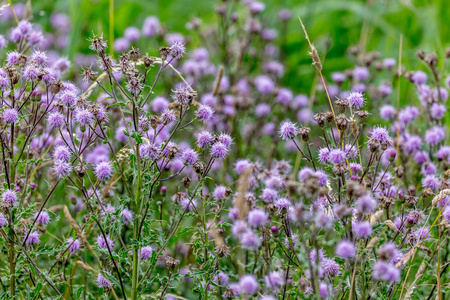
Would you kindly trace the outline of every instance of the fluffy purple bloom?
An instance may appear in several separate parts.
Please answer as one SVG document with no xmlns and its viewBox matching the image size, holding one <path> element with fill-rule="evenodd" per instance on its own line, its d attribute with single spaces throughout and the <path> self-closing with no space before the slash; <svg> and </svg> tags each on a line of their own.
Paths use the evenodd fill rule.
<svg viewBox="0 0 450 300">
<path fill-rule="evenodd" d="M 271 289 L 276 290 L 284 284 L 284 280 L 283 275 L 279 272 L 273 271 L 275 272 L 270 272 L 269 274 L 264 277 L 265 281 L 267 287 Z"/>
<path fill-rule="evenodd" d="M 265 75 L 260 75 L 255 78 L 254 83 L 259 92 L 263 94 L 267 94 L 270 93 L 274 90 L 275 86 L 275 85 L 271 78 Z"/>
<path fill-rule="evenodd" d="M 74 254 L 79 251 L 81 245 L 81 241 L 79 239 L 75 239 L 74 241 L 73 237 L 68 237 L 70 238 L 67 238 L 66 242 L 68 245 L 68 250 L 70 254 Z"/>
<path fill-rule="evenodd" d="M 7 53 L 7 57 L 6 60 L 8 64 L 13 65 L 17 63 L 18 63 L 20 55 L 21 55 L 20 53 L 14 50 Z"/>
<path fill-rule="evenodd" d="M 444 127 L 436 126 L 434 126 L 426 131 L 425 135 L 425 139 L 426 143 L 432 146 L 433 146 L 440 143 L 441 142 L 445 139 L 446 132 Z"/>
<path fill-rule="evenodd" d="M 68 176 L 72 170 L 73 169 L 72 164 L 69 163 L 64 161 L 55 161 L 54 165 L 52 169 L 55 174 L 58 178 L 63 178 Z"/>
<path fill-rule="evenodd" d="M 169 109 L 167 109 L 161 114 L 161 118 L 164 124 L 169 124 L 173 123 L 177 120 L 177 116 L 176 116 L 174 111 Z"/>
<path fill-rule="evenodd" d="M 227 188 L 225 186 L 221 185 L 220 185 L 216 187 L 213 192 L 213 197 L 216 201 L 221 199 L 225 199 L 226 198 Z"/>
<path fill-rule="evenodd" d="M 152 256 L 153 250 L 152 246 L 148 245 L 149 246 L 145 246 L 141 248 L 141 259 L 146 260 L 150 258 Z"/>
<path fill-rule="evenodd" d="M 104 162 L 100 162 L 100 163 L 96 165 L 94 172 L 96 176 L 99 180 L 104 180 L 109 179 L 112 175 L 113 168 L 109 162 L 105 161 Z"/>
<path fill-rule="evenodd" d="M 278 192 L 274 189 L 268 188 L 264 188 L 261 193 L 260 195 L 261 199 L 264 203 L 271 203 L 275 201 L 279 197 Z"/>
<path fill-rule="evenodd" d="M 48 212 L 46 211 L 41 211 L 40 215 L 39 213 L 39 216 L 37 212 L 35 215 L 36 222 L 40 224 L 41 225 L 47 225 L 50 221 L 50 216 Z"/>
<path fill-rule="evenodd" d="M 359 109 L 363 107 L 365 99 L 363 94 L 359 92 L 352 92 L 348 95 L 347 100 L 348 102 L 352 107 L 353 108 Z"/>
<path fill-rule="evenodd" d="M 331 74 L 331 77 L 333 81 L 337 83 L 341 83 L 346 80 L 346 75 L 344 73 L 340 72 L 335 72 Z"/>
<path fill-rule="evenodd" d="M 212 134 L 208 131 L 204 130 L 196 134 L 197 146 L 201 148 L 205 148 L 211 145 L 212 142 L 214 138 Z"/>
<path fill-rule="evenodd" d="M 97 281 L 97 286 L 100 288 L 110 288 L 114 285 L 111 282 L 100 273 L 98 273 L 96 283 Z"/>
<path fill-rule="evenodd" d="M 26 239 L 25 243 L 28 245 L 38 245 L 40 242 L 40 234 L 36 231 L 32 231 L 34 232 L 29 233 L 28 237 Z"/>
<path fill-rule="evenodd" d="M 144 143 L 141 145 L 140 152 L 140 156 L 142 159 L 151 160 L 157 160 L 159 157 L 159 151 L 158 147 L 154 144 L 150 142 L 148 143 Z"/>
<path fill-rule="evenodd" d="M 8 222 L 3 213 L 0 213 L 0 227 L 4 227 L 8 225 Z M 445 215 L 444 216 L 445 218 Z"/>
<path fill-rule="evenodd" d="M 18 197 L 16 192 L 10 189 L 6 189 L 2 194 L 2 202 L 6 203 L 10 205 L 15 205 Z"/>
<path fill-rule="evenodd" d="M 297 135 L 298 131 L 298 129 L 295 124 L 289 121 L 283 121 L 280 125 L 279 133 L 281 138 L 284 140 L 293 139 Z"/>
<path fill-rule="evenodd" d="M 387 120 L 391 120 L 395 117 L 396 111 L 396 109 L 391 105 L 383 105 L 380 109 L 380 115 L 383 119 Z"/>
<path fill-rule="evenodd" d="M 343 240 L 345 241 L 342 241 L 337 244 L 335 252 L 336 252 L 336 255 L 342 258 L 347 259 L 353 258 L 356 256 L 356 252 L 355 245 L 351 242 L 347 240 Z"/>
<path fill-rule="evenodd" d="M 400 275 L 400 270 L 399 270 L 393 265 L 384 261 L 379 260 L 374 264 L 372 274 L 373 279 L 377 280 L 388 281 L 392 282 L 393 283 L 397 281 L 399 279 Z"/>
<path fill-rule="evenodd" d="M 160 23 L 158 18 L 154 16 L 150 16 L 145 19 L 142 29 L 142 33 L 147 37 L 152 37 L 159 33 L 160 29 Z"/>
<path fill-rule="evenodd" d="M 367 80 L 370 74 L 368 68 L 359 66 L 356 66 L 353 71 L 353 77 L 357 80 L 362 81 Z"/>
<path fill-rule="evenodd" d="M 293 94 L 291 90 L 284 88 L 279 89 L 279 90 L 275 99 L 278 102 L 286 106 L 291 102 L 293 98 Z"/>
<path fill-rule="evenodd" d="M 181 158 L 186 165 L 191 166 L 197 162 L 198 160 L 198 154 L 195 150 L 191 149 L 187 148 L 189 149 L 185 149 L 181 154 Z"/>
<path fill-rule="evenodd" d="M 386 143 L 390 144 L 391 142 L 388 131 L 385 127 L 378 126 L 374 126 L 370 134 L 371 134 L 371 139 L 373 139 L 379 142 L 380 143 Z"/>
<path fill-rule="evenodd" d="M 377 207 L 377 202 L 370 194 L 366 194 L 364 195 L 359 197 L 356 201 L 356 207 L 359 213 L 370 214 L 375 211 L 375 210 Z"/>
<path fill-rule="evenodd" d="M 222 158 L 222 159 L 226 157 L 228 153 L 229 149 L 224 143 L 220 142 L 215 142 L 211 148 L 211 156 L 215 158 Z"/>
<path fill-rule="evenodd" d="M 63 115 L 61 113 L 57 112 L 54 112 L 49 114 L 48 119 L 47 119 L 50 126 L 53 127 L 59 128 L 60 127 L 65 123 L 65 119 Z"/>
<path fill-rule="evenodd" d="M 240 279 L 239 283 L 240 291 L 243 294 L 252 295 L 257 292 L 259 286 L 256 279 L 254 275 L 252 275 L 246 274 L 248 275 L 243 275 Z"/>
<path fill-rule="evenodd" d="M 201 105 L 197 110 L 195 113 L 196 116 L 198 120 L 202 122 L 206 122 L 212 118 L 213 117 L 214 111 L 210 106 L 205 105 Z"/>
<path fill-rule="evenodd" d="M 372 227 L 370 223 L 366 222 L 358 222 L 353 225 L 353 231 L 356 238 L 364 238 L 369 237 L 372 233 Z"/>
<path fill-rule="evenodd" d="M 433 190 L 437 190 L 440 186 L 441 184 L 439 179 L 434 175 L 428 175 L 423 178 L 422 179 L 422 186 L 425 188 L 429 188 Z"/>
<path fill-rule="evenodd" d="M 383 61 L 383 65 L 388 69 L 392 69 L 396 64 L 396 60 L 393 58 L 385 58 Z"/>
<path fill-rule="evenodd" d="M 407 138 L 403 141 L 402 145 L 401 145 L 406 154 L 411 154 L 420 149 L 422 145 L 422 141 L 420 137 L 418 136 L 413 135 L 411 136 L 407 136 Z"/>
<path fill-rule="evenodd" d="M 329 258 L 323 258 L 323 259 L 321 262 L 321 266 L 323 270 L 325 275 L 334 276 L 336 276 L 340 274 L 340 271 L 339 264 L 336 263 L 333 259 Z"/>
<path fill-rule="evenodd" d="M 268 214 L 264 210 L 259 208 L 257 208 L 250 210 L 250 212 L 248 214 L 248 221 L 249 225 L 255 228 L 259 227 L 263 227 L 267 222 L 268 218 Z"/>
<path fill-rule="evenodd" d="M 151 105 L 151 107 L 153 112 L 160 113 L 167 109 L 170 103 L 169 102 L 165 97 L 156 97 L 152 100 Z"/>
<path fill-rule="evenodd" d="M 182 58 L 184 53 L 186 53 L 185 43 L 180 41 L 174 41 L 169 48 L 169 51 L 171 55 L 177 59 L 178 59 Z"/>
<path fill-rule="evenodd" d="M 412 74 L 411 79 L 416 85 L 421 85 L 426 83 L 427 78 L 427 74 L 425 72 L 418 70 L 420 71 L 416 71 Z"/>
<path fill-rule="evenodd" d="M 247 230 L 247 231 L 243 233 L 239 240 L 242 247 L 242 248 L 253 251 L 258 249 L 261 245 L 261 241 L 260 237 L 251 230 Z"/>
<path fill-rule="evenodd" d="M 53 153 L 53 159 L 55 160 L 67 162 L 70 158 L 72 153 L 68 147 L 64 145 L 61 145 L 56 147 Z"/>
<path fill-rule="evenodd" d="M 411 122 L 419 116 L 419 111 L 417 107 L 411 106 L 407 106 L 399 112 L 398 117 L 398 119 L 401 123 L 406 124 L 410 123 Z"/>
<path fill-rule="evenodd" d="M 430 108 L 430 114 L 432 118 L 440 120 L 441 119 L 444 117 L 447 109 L 446 108 L 443 104 L 437 103 L 433 103 Z"/>
<path fill-rule="evenodd" d="M 120 213 L 120 217 L 123 217 L 123 221 L 125 225 L 130 225 L 133 220 L 133 215 L 132 211 L 127 208 L 124 208 Z"/>
<path fill-rule="evenodd" d="M 329 152 L 328 157 L 329 162 L 336 164 L 344 163 L 346 160 L 346 153 L 343 151 L 339 149 L 334 149 Z"/>
<path fill-rule="evenodd" d="M 131 26 L 133 27 L 128 27 L 124 32 L 124 37 L 130 41 L 131 42 L 135 42 L 139 40 L 140 36 L 140 32 L 138 28 Z"/>
<path fill-rule="evenodd" d="M 4 121 L 9 124 L 13 124 L 13 123 L 17 122 L 18 118 L 18 113 L 16 109 L 12 108 L 6 108 L 3 112 L 2 116 L 3 116 Z"/>
<path fill-rule="evenodd" d="M 106 235 L 106 241 L 105 238 L 102 236 L 104 235 L 98 235 L 95 243 L 101 248 L 106 249 L 108 248 L 108 245 L 111 251 L 114 246 L 114 242 L 110 237 L 109 235 Z"/>
<path fill-rule="evenodd" d="M 329 156 L 330 150 L 326 147 L 322 147 L 324 148 L 319 149 L 318 156 L 319 161 L 323 164 L 328 164 L 329 160 Z"/>
</svg>

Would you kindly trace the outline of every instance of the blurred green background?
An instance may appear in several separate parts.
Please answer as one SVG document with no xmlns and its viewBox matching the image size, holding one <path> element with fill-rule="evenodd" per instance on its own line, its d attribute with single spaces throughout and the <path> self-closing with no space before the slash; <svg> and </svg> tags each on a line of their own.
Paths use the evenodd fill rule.
<svg viewBox="0 0 450 300">
<path fill-rule="evenodd" d="M 408 69 L 415 69 L 421 66 L 414 54 L 417 50 L 436 51 L 439 56 L 443 55 L 450 39 L 450 32 L 443 24 L 447 24 L 450 16 L 448 1 L 416 0 L 369 0 L 365 1 L 345 0 L 274 0 L 263 1 L 267 6 L 262 16 L 265 27 L 279 27 L 278 11 L 284 8 L 291 9 L 292 17 L 288 22 L 285 49 L 286 72 L 283 80 L 285 85 L 298 92 L 308 92 L 315 70 L 311 67 L 310 58 L 307 54 L 309 49 L 300 26 L 297 16 L 302 18 L 311 38 L 323 57 L 327 40 L 331 43 L 324 64 L 325 73 L 349 68 L 354 64 L 346 53 L 348 46 L 358 44 L 363 45 L 367 51 L 378 51 L 385 57 L 393 57 L 398 59 L 400 37 L 403 36 L 403 56 L 402 63 Z M 141 28 L 144 20 L 148 16 L 156 15 L 169 32 L 189 33 L 185 24 L 194 17 L 200 18 L 202 22 L 201 29 L 215 26 L 219 18 L 215 12 L 215 7 L 222 1 L 204 0 L 97 0 L 41 0 L 37 1 L 29 0 L 32 8 L 34 21 L 50 28 L 48 15 L 52 12 L 63 12 L 69 15 L 72 24 L 68 47 L 64 50 L 70 59 L 78 52 L 89 52 L 87 39 L 95 32 L 103 32 L 106 40 L 110 40 L 110 9 L 113 4 L 114 21 L 113 30 L 115 38 L 122 36 L 125 29 L 130 26 Z M 195 40 L 188 45 L 188 50 L 201 45 Z M 152 49 L 155 54 L 157 49 Z"/>
</svg>

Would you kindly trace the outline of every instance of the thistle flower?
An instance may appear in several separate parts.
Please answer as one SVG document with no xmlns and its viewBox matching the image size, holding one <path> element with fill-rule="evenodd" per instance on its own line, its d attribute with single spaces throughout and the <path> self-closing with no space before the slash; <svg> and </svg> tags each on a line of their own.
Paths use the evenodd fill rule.
<svg viewBox="0 0 450 300">
<path fill-rule="evenodd" d="M 369 237 L 372 233 L 372 227 L 370 223 L 366 222 L 358 222 L 353 225 L 353 231 L 356 238 L 364 238 Z"/>
<path fill-rule="evenodd" d="M 6 203 L 10 205 L 15 205 L 18 197 L 16 192 L 10 189 L 6 189 L 2 194 L 2 202 Z"/>
<path fill-rule="evenodd" d="M 195 113 L 196 116 L 198 120 L 202 122 L 206 122 L 210 120 L 213 117 L 214 111 L 210 106 L 205 105 L 201 105 L 197 110 Z"/>
<path fill-rule="evenodd" d="M 323 270 L 325 275 L 332 276 L 338 276 L 340 273 L 340 269 L 339 264 L 336 263 L 333 259 L 329 258 L 323 258 L 323 259 L 321 262 L 321 266 Z"/>
<path fill-rule="evenodd" d="M 283 121 L 280 126 L 279 132 L 280 136 L 283 140 L 294 139 L 296 136 L 298 132 L 298 129 L 295 124 L 289 121 Z"/>
<path fill-rule="evenodd" d="M 144 35 L 147 37 L 152 37 L 159 33 L 160 29 L 160 23 L 158 18 L 154 16 L 151 16 L 146 18 L 143 24 L 142 31 L 143 35 Z"/>
<path fill-rule="evenodd" d="M 264 75 L 260 75 L 255 78 L 254 83 L 259 92 L 263 94 L 267 94 L 272 92 L 274 90 L 275 86 L 274 82 L 268 76 Z"/>
<path fill-rule="evenodd" d="M 268 218 L 268 215 L 264 210 L 257 208 L 253 209 L 248 213 L 248 221 L 249 225 L 255 228 L 259 227 L 263 227 L 266 223 Z"/>
<path fill-rule="evenodd" d="M 185 149 L 181 154 L 181 158 L 186 165 L 191 166 L 198 161 L 198 154 L 195 150 L 191 149 Z"/>
<path fill-rule="evenodd" d="M 70 254 L 74 254 L 79 251 L 81 245 L 81 241 L 79 239 L 75 239 L 74 241 L 73 237 L 68 237 L 70 238 L 67 238 L 66 242 L 68 245 L 68 250 Z"/>
<path fill-rule="evenodd" d="M 441 142 L 445 139 L 446 132 L 444 127 L 434 126 L 426 131 L 425 135 L 425 139 L 426 143 L 432 146 L 433 146 L 440 143 Z"/>
<path fill-rule="evenodd" d="M 373 213 L 377 207 L 377 201 L 369 194 L 365 194 L 357 199 L 356 202 L 356 207 L 357 209 L 360 213 L 369 214 Z"/>
<path fill-rule="evenodd" d="M 94 172 L 96 176 L 99 180 L 104 180 L 109 179 L 112 175 L 113 168 L 109 162 L 100 162 L 100 163 L 96 165 Z"/>
<path fill-rule="evenodd" d="M 391 264 L 384 261 L 378 261 L 374 264 L 372 274 L 373 279 L 377 280 L 388 281 L 393 283 L 397 281 L 398 280 L 400 276 L 400 272 L 396 267 Z"/>
<path fill-rule="evenodd" d="M 148 245 L 149 246 L 145 246 L 141 248 L 141 259 L 146 260 L 152 257 L 153 249 L 153 247 Z"/>
<path fill-rule="evenodd" d="M 347 99 L 348 103 L 353 107 L 351 108 L 359 109 L 363 107 L 364 106 L 364 102 L 365 100 L 363 94 L 359 92 L 352 92 L 348 95 Z"/>
<path fill-rule="evenodd" d="M 8 222 L 3 213 L 0 213 L 0 227 L 4 227 L 8 225 Z"/>
<path fill-rule="evenodd" d="M 269 274 L 264 277 L 265 281 L 267 287 L 271 289 L 276 290 L 281 287 L 284 283 L 284 279 L 282 274 L 279 272 L 273 271 L 275 272 L 270 272 Z"/>
<path fill-rule="evenodd" d="M 352 242 L 345 240 L 340 242 L 339 242 L 336 247 L 336 255 L 342 258 L 346 259 L 350 259 L 355 257 L 356 255 L 356 250 L 354 245 Z"/>
<path fill-rule="evenodd" d="M 119 217 L 123 217 L 123 221 L 125 225 L 130 225 L 133 220 L 133 215 L 132 211 L 127 208 L 124 208 L 120 213 Z"/>
<path fill-rule="evenodd" d="M 161 118 L 164 124 L 170 124 L 174 123 L 177 119 L 177 116 L 176 116 L 174 111 L 169 109 L 167 109 L 161 114 Z"/>
<path fill-rule="evenodd" d="M 110 288 L 114 285 L 111 282 L 100 273 L 98 273 L 96 281 L 99 288 Z"/>
<path fill-rule="evenodd" d="M 37 220 L 35 221 L 41 225 L 47 225 L 50 221 L 50 216 L 48 212 L 46 211 L 41 211 L 40 215 L 38 212 L 37 212 L 34 217 Z"/>
<path fill-rule="evenodd" d="M 59 128 L 60 127 L 65 123 L 65 119 L 63 115 L 61 113 L 57 112 L 54 112 L 49 114 L 48 119 L 47 119 L 50 126 L 53 127 Z"/>
<path fill-rule="evenodd" d="M 96 239 L 96 240 L 95 244 L 99 246 L 100 248 L 107 249 L 109 246 L 109 248 L 111 251 L 114 246 L 114 242 L 110 237 L 109 235 L 106 235 L 106 240 L 103 235 L 98 235 Z"/>
<path fill-rule="evenodd" d="M 240 292 L 243 294 L 252 295 L 257 292 L 259 286 L 254 275 L 246 274 L 241 277 L 239 281 Z"/>
<path fill-rule="evenodd" d="M 143 159 L 147 160 L 151 160 L 153 161 L 158 159 L 159 157 L 160 156 L 158 147 L 151 142 L 147 142 L 149 143 L 145 143 L 141 144 L 140 153 L 140 157 Z"/>
<path fill-rule="evenodd" d="M 242 234 L 241 238 L 239 239 L 241 246 L 245 249 L 254 251 L 258 249 L 261 245 L 261 240 L 259 236 L 251 230 L 247 230 L 246 232 Z"/>
<path fill-rule="evenodd" d="M 383 105 L 380 109 L 380 115 L 383 119 L 387 120 L 391 120 L 395 117 L 396 111 L 396 110 L 393 106 L 389 105 Z"/>
<path fill-rule="evenodd" d="M 91 44 L 89 47 L 91 50 L 96 51 L 100 54 L 103 53 L 105 52 L 103 51 L 107 48 L 107 44 L 106 41 L 103 40 L 103 34 L 101 34 L 101 35 L 97 37 L 95 34 L 92 39 L 88 40 L 92 43 Z"/>
<path fill-rule="evenodd" d="M 354 68 L 353 72 L 353 76 L 356 80 L 363 81 L 367 80 L 370 74 L 368 68 L 359 66 L 358 66 Z"/>
<path fill-rule="evenodd" d="M 70 158 L 72 154 L 70 150 L 67 146 L 63 145 L 61 145 L 56 147 L 53 153 L 53 159 L 55 160 L 67 162 Z"/>
<path fill-rule="evenodd" d="M 211 152 L 211 156 L 215 158 L 220 158 L 222 159 L 226 157 L 228 153 L 229 149 L 226 145 L 221 142 L 217 142 L 212 145 L 210 152 Z"/>
<path fill-rule="evenodd" d="M 210 146 L 214 138 L 212 134 L 208 131 L 204 130 L 196 134 L 197 146 L 201 148 L 206 148 Z"/>
<path fill-rule="evenodd" d="M 184 53 L 186 53 L 185 43 L 178 41 L 174 41 L 170 47 L 169 48 L 169 52 L 174 58 L 178 59 L 182 58 Z"/>
<path fill-rule="evenodd" d="M 18 118 L 18 113 L 16 109 L 12 108 L 7 108 L 3 111 L 2 115 L 5 122 L 9 124 L 13 124 L 17 122 Z"/>
<path fill-rule="evenodd" d="M 25 243 L 28 245 L 36 245 L 40 244 L 40 234 L 38 232 L 34 231 L 30 233 L 29 234 L 27 238 L 26 237 Z"/>
<path fill-rule="evenodd" d="M 61 161 L 57 160 L 59 161 L 55 161 L 54 165 L 52 169 L 55 174 L 58 178 L 63 178 L 68 176 L 73 169 L 72 164 L 68 163 L 70 162 Z"/>
<path fill-rule="evenodd" d="M 339 149 L 332 149 L 328 154 L 328 161 L 334 164 L 340 164 L 345 163 L 346 159 L 346 153 L 343 151 Z"/>
</svg>

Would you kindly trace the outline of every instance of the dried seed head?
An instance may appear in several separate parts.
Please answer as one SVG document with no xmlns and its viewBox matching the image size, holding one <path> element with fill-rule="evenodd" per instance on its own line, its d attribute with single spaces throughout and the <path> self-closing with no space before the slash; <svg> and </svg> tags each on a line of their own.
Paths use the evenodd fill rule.
<svg viewBox="0 0 450 300">
<path fill-rule="evenodd" d="M 18 59 L 19 63 L 18 61 L 19 67 L 23 67 L 21 68 L 25 67 L 26 63 L 27 63 L 28 57 L 26 55 L 22 54 L 21 53 Z"/>
<path fill-rule="evenodd" d="M 363 124 L 366 123 L 367 119 L 370 114 L 369 112 L 362 110 L 360 110 L 356 112 L 356 114 L 359 120 L 359 122 Z"/>
<path fill-rule="evenodd" d="M 367 143 L 371 152 L 377 152 L 380 147 L 380 142 L 379 144 L 378 140 L 372 139 L 370 139 Z"/>
<path fill-rule="evenodd" d="M 348 101 L 340 99 L 337 99 L 335 102 L 335 104 L 338 109 L 339 113 L 344 113 L 346 108 L 348 107 Z"/>
<path fill-rule="evenodd" d="M 299 137 L 300 135 L 303 141 L 308 141 L 309 139 L 309 134 L 311 130 L 311 129 L 307 127 L 303 127 L 299 129 L 298 133 Z"/>
<path fill-rule="evenodd" d="M 340 164 L 335 164 L 333 169 L 334 171 L 337 175 L 344 175 L 348 170 L 347 165 L 344 163 L 338 163 Z"/>
<path fill-rule="evenodd" d="M 187 175 L 186 177 L 182 178 L 181 182 L 187 190 L 188 188 L 189 190 L 191 180 Z"/>
<path fill-rule="evenodd" d="M 87 168 L 85 164 L 81 163 L 80 162 L 77 166 L 76 165 L 74 169 L 75 175 L 76 173 L 79 177 L 83 177 L 86 174 L 87 170 Z"/>
<path fill-rule="evenodd" d="M 349 121 L 347 117 L 343 114 L 342 114 L 336 117 L 336 124 L 339 130 L 344 131 L 348 128 Z"/>
<path fill-rule="evenodd" d="M 418 50 L 416 54 L 416 55 L 419 59 L 424 60 L 426 56 L 426 54 L 424 50 Z"/>
<path fill-rule="evenodd" d="M 167 257 L 166 258 L 166 265 L 168 269 L 172 271 L 173 270 L 174 270 L 176 266 L 180 263 L 180 260 L 173 258 L 169 256 Z"/>
<path fill-rule="evenodd" d="M 225 245 L 222 245 L 217 247 L 216 252 L 220 257 L 227 256 L 230 254 L 229 247 Z"/>
<path fill-rule="evenodd" d="M 159 49 L 160 55 L 162 59 L 162 60 L 166 60 L 169 52 L 169 48 L 167 47 L 160 47 Z"/>
<path fill-rule="evenodd" d="M 432 190 L 430 188 L 426 188 L 422 190 L 422 197 L 425 198 L 426 198 L 433 195 L 434 194 Z"/>
<path fill-rule="evenodd" d="M 228 287 L 224 293 L 223 296 L 225 298 L 230 298 L 228 299 L 235 298 L 236 294 L 234 290 Z"/>
<path fill-rule="evenodd" d="M 424 59 L 425 62 L 432 67 L 435 67 L 437 64 L 438 58 L 437 54 L 433 52 L 433 53 L 428 53 Z"/>
<path fill-rule="evenodd" d="M 197 174 L 201 174 L 204 170 L 203 164 L 201 162 L 197 162 L 193 164 L 193 167 L 195 171 Z"/>
<path fill-rule="evenodd" d="M 133 47 L 129 52 L 129 53 L 131 60 L 136 61 L 140 58 L 140 50 L 139 48 L 135 48 Z"/>
<path fill-rule="evenodd" d="M 318 126 L 323 127 L 325 126 L 326 116 L 326 114 L 324 113 L 318 113 L 314 116 L 314 120 L 317 122 Z"/>
<path fill-rule="evenodd" d="M 330 111 L 329 111 L 325 113 L 325 116 L 328 123 L 331 123 L 334 119 L 334 114 Z"/>
<path fill-rule="evenodd" d="M 155 61 L 154 57 L 151 57 L 147 55 L 146 54 L 143 58 L 143 62 L 146 67 L 148 67 L 153 66 L 153 65 Z"/>
</svg>

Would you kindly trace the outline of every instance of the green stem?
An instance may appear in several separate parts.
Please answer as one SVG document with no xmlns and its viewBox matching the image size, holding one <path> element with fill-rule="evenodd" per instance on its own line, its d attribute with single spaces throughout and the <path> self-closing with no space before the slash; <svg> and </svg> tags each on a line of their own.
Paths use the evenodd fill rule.
<svg viewBox="0 0 450 300">
<path fill-rule="evenodd" d="M 133 237 L 137 242 L 139 239 L 139 220 L 138 216 L 141 209 L 141 197 L 142 171 L 140 159 L 140 148 L 138 143 L 136 143 L 136 155 L 137 167 L 138 175 L 135 196 L 136 194 L 135 203 L 136 203 L 135 210 L 134 228 L 133 233 Z M 138 290 L 139 264 L 139 252 L 138 243 L 133 244 L 133 255 L 132 278 L 132 295 L 131 299 L 136 300 L 138 293 L 137 288 Z"/>
</svg>

